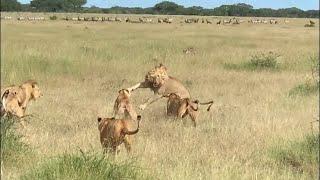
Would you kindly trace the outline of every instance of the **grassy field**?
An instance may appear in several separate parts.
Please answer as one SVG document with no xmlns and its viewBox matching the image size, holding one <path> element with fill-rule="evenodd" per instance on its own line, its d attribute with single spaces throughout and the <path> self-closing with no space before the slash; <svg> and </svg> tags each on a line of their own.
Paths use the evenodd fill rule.
<svg viewBox="0 0 320 180">
<path fill-rule="evenodd" d="M 38 81 L 45 96 L 38 101 L 32 102 L 28 108 L 27 112 L 34 115 L 24 129 L 18 125 L 15 129 L 22 137 L 22 141 L 32 149 L 32 155 L 15 159 L 22 163 L 3 164 L 3 176 L 9 179 L 29 178 L 34 169 L 41 168 L 53 158 L 61 157 L 65 154 L 78 154 L 79 150 L 98 154 L 102 152 L 96 120 L 98 116 L 111 116 L 113 104 L 119 89 L 128 87 L 142 80 L 147 71 L 162 61 L 168 68 L 169 74 L 181 80 L 191 92 L 192 97 L 202 100 L 213 99 L 215 104 L 209 113 L 202 109 L 197 128 L 193 128 L 189 118 L 182 121 L 165 118 L 165 100 L 151 105 L 144 111 L 135 110 L 142 115 L 141 130 L 134 138 L 132 157 L 126 154 L 124 147 L 115 161 L 125 161 L 133 159 L 149 179 L 314 179 L 319 179 L 318 166 L 319 157 L 316 151 L 320 148 L 311 144 L 319 140 L 317 128 L 311 129 L 310 124 L 319 113 L 318 90 L 308 92 L 308 88 L 288 95 L 296 88 L 307 83 L 311 74 L 312 60 L 319 61 L 319 20 L 315 28 L 303 28 L 308 19 L 290 19 L 290 23 L 277 25 L 251 24 L 246 23 L 234 26 L 223 26 L 200 24 L 140 24 L 51 21 L 35 22 L 1 21 L 1 87 L 13 84 L 18 84 L 28 79 L 34 79 Z M 266 69 L 262 68 L 252 69 L 241 68 L 243 64 L 251 62 L 252 56 L 270 52 L 274 52 L 280 55 L 277 59 L 277 68 Z M 139 90 L 134 93 L 132 99 L 136 107 L 153 94 L 148 90 Z M 182 52 L 186 47 L 195 47 L 196 55 L 187 55 Z M 71 176 L 63 179 L 78 179 Z M 89 175 L 83 177 L 93 178 Z"/>
</svg>

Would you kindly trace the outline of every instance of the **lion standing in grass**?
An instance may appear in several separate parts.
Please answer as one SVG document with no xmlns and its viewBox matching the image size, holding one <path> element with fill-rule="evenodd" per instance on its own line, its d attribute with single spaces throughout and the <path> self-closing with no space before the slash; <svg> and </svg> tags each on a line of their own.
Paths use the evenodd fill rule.
<svg viewBox="0 0 320 180">
<path fill-rule="evenodd" d="M 131 93 L 126 89 L 122 89 L 118 91 L 118 96 L 116 100 L 115 99 L 114 107 L 113 111 L 114 109 L 113 117 L 120 116 L 120 115 L 124 115 L 124 118 L 129 118 L 135 120 L 136 120 L 137 114 L 133 106 L 130 101 L 130 97 Z"/>
<path fill-rule="evenodd" d="M 130 137 L 127 136 L 129 135 L 133 135 L 139 132 L 139 124 L 141 119 L 141 115 L 136 117 L 137 121 L 137 128 L 134 130 L 129 130 L 130 122 L 133 120 L 129 120 L 110 118 L 104 118 L 98 117 L 98 129 L 100 133 L 100 142 L 104 149 L 104 152 L 110 152 L 114 154 L 117 152 L 117 147 L 123 143 L 124 143 L 126 149 L 129 154 L 131 151 L 131 141 Z"/>
<path fill-rule="evenodd" d="M 172 93 L 176 93 L 179 97 L 184 98 L 190 98 L 190 93 L 182 83 L 174 77 L 168 76 L 167 72 L 167 68 L 162 64 L 161 64 L 150 71 L 147 74 L 144 81 L 137 84 L 129 88 L 128 87 L 129 92 L 133 91 L 139 88 L 147 88 L 151 89 L 154 93 L 156 97 L 150 98 L 143 104 L 138 107 L 142 110 L 143 110 L 150 104 Z"/>
<path fill-rule="evenodd" d="M 19 86 L 11 86 L 4 89 L 1 95 L 1 99 L 3 108 L 3 111 L 8 114 L 14 115 L 20 118 L 24 117 L 25 116 L 25 112 L 28 104 L 31 100 L 35 100 L 41 97 L 43 95 L 42 94 L 36 81 L 32 80 L 28 80 L 21 85 Z"/>
</svg>

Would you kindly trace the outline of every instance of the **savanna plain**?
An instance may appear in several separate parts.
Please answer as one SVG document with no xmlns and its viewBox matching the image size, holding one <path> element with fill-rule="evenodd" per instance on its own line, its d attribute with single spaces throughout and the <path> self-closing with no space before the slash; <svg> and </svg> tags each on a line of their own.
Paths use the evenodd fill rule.
<svg viewBox="0 0 320 180">
<path fill-rule="evenodd" d="M 58 21 L 27 21 L 1 20 L 1 87 L 17 84 L 32 78 L 38 82 L 44 96 L 28 106 L 27 113 L 33 115 L 25 119 L 26 123 L 25 128 L 18 123 L 14 123 L 9 131 L 12 136 L 2 136 L 2 157 L 2 177 L 8 179 L 193 179 L 319 179 L 319 135 L 317 118 L 319 114 L 319 84 L 312 74 L 312 69 L 317 68 L 319 60 L 319 21 L 315 19 L 316 27 L 303 27 L 309 19 L 290 19 L 286 24 L 283 19 L 279 19 L 280 24 L 249 24 L 245 22 L 238 25 L 190 24 L 175 22 L 171 24 L 146 24 Z M 136 109 L 142 117 L 140 132 L 133 137 L 132 152 L 129 156 L 122 146 L 116 158 L 104 157 L 99 139 L 97 116 L 111 117 L 113 105 L 119 89 L 127 88 L 143 80 L 146 73 L 160 62 L 167 66 L 169 75 L 178 78 L 189 90 L 192 97 L 203 101 L 210 99 L 215 100 L 212 109 L 208 112 L 203 108 L 198 119 L 197 128 L 193 127 L 190 119 L 175 119 L 166 117 L 166 103 L 165 99 L 150 105 L 143 112 L 137 107 L 154 93 L 144 88 L 133 92 L 132 99 Z M 254 59 L 272 59 L 271 65 L 256 65 Z M 195 48 L 195 54 L 185 54 L 182 50 L 189 47 Z M 17 145 L 10 146 L 10 143 L 3 138 L 12 138 Z M 5 122 L 1 119 L 2 127 Z"/>
</svg>

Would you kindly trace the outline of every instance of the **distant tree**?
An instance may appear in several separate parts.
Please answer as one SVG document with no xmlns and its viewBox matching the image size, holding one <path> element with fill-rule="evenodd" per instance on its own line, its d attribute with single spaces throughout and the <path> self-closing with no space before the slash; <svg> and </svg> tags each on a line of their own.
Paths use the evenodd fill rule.
<svg viewBox="0 0 320 180">
<path fill-rule="evenodd" d="M 242 7 L 250 9 L 253 9 L 253 6 L 248 4 L 242 3 L 238 3 L 233 5 L 236 5 L 234 6 Z"/>
<path fill-rule="evenodd" d="M 280 9 L 278 10 L 279 16 L 286 17 L 304 17 L 304 11 L 295 7 L 290 8 Z"/>
<path fill-rule="evenodd" d="M 33 0 L 30 2 L 30 6 L 34 8 L 38 11 L 61 12 L 59 11 L 68 12 L 75 12 L 81 10 L 81 7 L 88 1 L 84 0 Z"/>
<path fill-rule="evenodd" d="M 74 12 L 81 10 L 82 6 L 86 4 L 87 2 L 87 0 L 66 0 L 65 4 L 66 2 L 66 4 L 70 4 L 70 6 Z"/>
<path fill-rule="evenodd" d="M 172 2 L 168 1 L 163 1 L 163 2 L 156 4 L 153 9 L 160 14 L 175 14 L 180 10 L 184 8 L 184 7 Z"/>
<path fill-rule="evenodd" d="M 22 8 L 20 3 L 18 2 L 16 1 L 18 0 L 1 0 L 1 11 L 21 11 Z"/>
</svg>

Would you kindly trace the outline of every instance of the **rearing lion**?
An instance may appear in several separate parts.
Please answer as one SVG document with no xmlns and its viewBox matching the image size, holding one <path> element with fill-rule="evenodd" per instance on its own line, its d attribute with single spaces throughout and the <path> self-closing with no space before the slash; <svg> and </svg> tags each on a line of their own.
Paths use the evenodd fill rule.
<svg viewBox="0 0 320 180">
<path fill-rule="evenodd" d="M 154 93 L 156 97 L 150 98 L 143 104 L 138 107 L 142 110 L 143 110 L 150 104 L 168 95 L 173 93 L 178 95 L 179 97 L 184 98 L 190 98 L 190 93 L 182 83 L 174 77 L 168 76 L 167 72 L 167 68 L 162 64 L 161 64 L 150 71 L 147 74 L 144 81 L 137 84 L 129 88 L 128 87 L 129 92 L 136 90 L 134 89 L 143 88 L 147 88 L 151 89 Z"/>
</svg>

